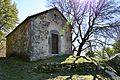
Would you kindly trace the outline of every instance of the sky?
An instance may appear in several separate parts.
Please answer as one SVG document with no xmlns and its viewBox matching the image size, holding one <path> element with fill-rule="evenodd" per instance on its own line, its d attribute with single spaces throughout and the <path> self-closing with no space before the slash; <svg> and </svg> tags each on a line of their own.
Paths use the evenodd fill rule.
<svg viewBox="0 0 120 80">
<path fill-rule="evenodd" d="M 32 15 L 46 10 L 50 8 L 47 7 L 47 0 L 12 0 L 12 2 L 15 2 L 18 10 L 18 15 L 19 23 L 20 23 L 29 16 L 31 16 Z"/>
</svg>

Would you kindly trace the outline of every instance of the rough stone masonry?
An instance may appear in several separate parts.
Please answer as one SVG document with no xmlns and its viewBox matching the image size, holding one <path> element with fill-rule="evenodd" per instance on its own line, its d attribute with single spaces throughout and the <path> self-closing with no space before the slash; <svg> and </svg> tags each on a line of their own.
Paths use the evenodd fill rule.
<svg viewBox="0 0 120 80">
<path fill-rule="evenodd" d="M 7 57 L 14 55 L 15 55 L 30 61 L 34 61 L 40 59 L 44 59 L 44 58 L 56 55 L 66 54 L 70 54 L 72 49 L 72 39 L 71 30 L 72 30 L 71 26 L 67 24 L 67 21 L 61 12 L 56 8 L 53 8 L 46 11 L 33 15 L 28 17 L 20 24 L 9 34 L 5 37 L 7 38 L 6 43 L 6 51 Z"/>
</svg>

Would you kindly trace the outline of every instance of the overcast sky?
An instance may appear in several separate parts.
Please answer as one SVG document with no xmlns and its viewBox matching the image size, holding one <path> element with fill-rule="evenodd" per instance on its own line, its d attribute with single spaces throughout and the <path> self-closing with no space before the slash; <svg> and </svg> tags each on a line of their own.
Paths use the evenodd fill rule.
<svg viewBox="0 0 120 80">
<path fill-rule="evenodd" d="M 45 0 L 13 0 L 11 1 L 15 2 L 19 13 L 18 12 L 19 23 L 20 23 L 26 18 L 31 15 L 44 11 L 48 9 L 47 5 L 47 1 Z"/>
</svg>

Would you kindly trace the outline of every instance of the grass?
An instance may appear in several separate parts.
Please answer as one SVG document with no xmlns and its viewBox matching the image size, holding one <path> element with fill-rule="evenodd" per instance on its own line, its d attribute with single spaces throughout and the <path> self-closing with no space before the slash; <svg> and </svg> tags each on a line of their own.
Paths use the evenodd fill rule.
<svg viewBox="0 0 120 80">
<path fill-rule="evenodd" d="M 33 69 L 40 65 L 46 64 L 49 63 L 58 63 L 63 61 L 70 55 L 63 55 L 61 56 L 57 56 L 49 58 L 44 60 L 40 60 L 32 62 L 27 62 L 20 59 L 16 57 L 2 58 L 0 58 L 0 80 L 45 80 L 45 79 L 50 77 L 51 76 L 50 72 L 49 74 L 45 73 L 41 73 L 39 74 L 34 72 Z"/>
<path fill-rule="evenodd" d="M 93 76 L 91 75 L 78 75 L 76 74 L 72 76 L 72 80 L 79 80 L 81 77 L 81 80 L 93 80 Z M 69 77 L 71 76 L 59 76 L 58 77 L 51 79 L 48 80 L 65 80 Z"/>
<path fill-rule="evenodd" d="M 67 57 L 65 61 L 61 62 L 62 64 L 65 63 L 73 63 L 74 61 L 75 59 L 76 61 L 76 57 L 75 57 L 71 55 L 70 57 L 69 55 L 68 59 Z M 80 57 L 75 63 L 82 63 L 87 62 L 91 62 L 93 61 L 89 58 L 87 58 L 85 59 L 84 57 Z"/>
<path fill-rule="evenodd" d="M 70 72 L 61 73 L 59 72 L 52 73 L 54 72 L 46 73 L 48 72 L 44 73 L 38 73 L 34 71 L 38 66 L 41 66 L 45 64 L 62 63 L 60 64 L 68 63 L 72 63 L 75 59 L 75 57 L 68 55 L 62 55 L 60 56 L 56 56 L 42 60 L 40 60 L 32 62 L 27 62 L 20 59 L 16 57 L 2 58 L 0 58 L 0 80 L 48 80 L 46 79 L 51 80 L 64 80 L 69 77 L 71 76 L 71 75 L 65 75 L 68 73 Z M 78 80 L 78 78 L 81 78 L 83 80 L 93 80 L 93 76 L 91 75 L 86 75 L 72 74 L 72 76 L 72 80 Z M 87 60 L 82 57 L 80 58 L 75 62 L 78 63 L 90 62 L 93 61 L 89 58 L 87 58 Z M 103 80 L 110 80 L 106 78 L 101 76 L 102 75 L 97 75 L 97 77 L 101 78 Z"/>
</svg>

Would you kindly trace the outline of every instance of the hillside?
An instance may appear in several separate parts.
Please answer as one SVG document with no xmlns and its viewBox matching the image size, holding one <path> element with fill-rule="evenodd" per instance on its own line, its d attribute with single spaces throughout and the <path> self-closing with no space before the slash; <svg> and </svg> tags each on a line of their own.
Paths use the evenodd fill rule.
<svg viewBox="0 0 120 80">
<path fill-rule="evenodd" d="M 80 80 L 78 79 L 87 80 L 93 80 L 95 76 L 97 80 L 111 80 L 111 77 L 105 73 L 103 69 L 100 67 L 99 68 L 97 63 L 98 63 L 100 62 L 103 66 L 103 61 L 101 60 L 97 60 L 98 62 L 94 59 L 92 60 L 89 58 L 84 57 L 80 57 L 76 62 L 76 67 L 74 68 L 71 66 L 73 61 L 76 59 L 72 56 L 68 55 L 63 55 L 59 56 L 55 56 L 44 60 L 40 60 L 32 62 L 27 62 L 16 57 L 4 58 L 0 58 L 0 80 L 66 80 L 70 77 L 73 80 Z M 98 73 L 98 68 L 103 71 L 99 71 Z M 42 71 L 40 70 L 41 68 L 42 70 Z M 71 68 L 73 69 L 68 69 Z M 64 67 L 61 67 L 62 66 Z"/>
</svg>

